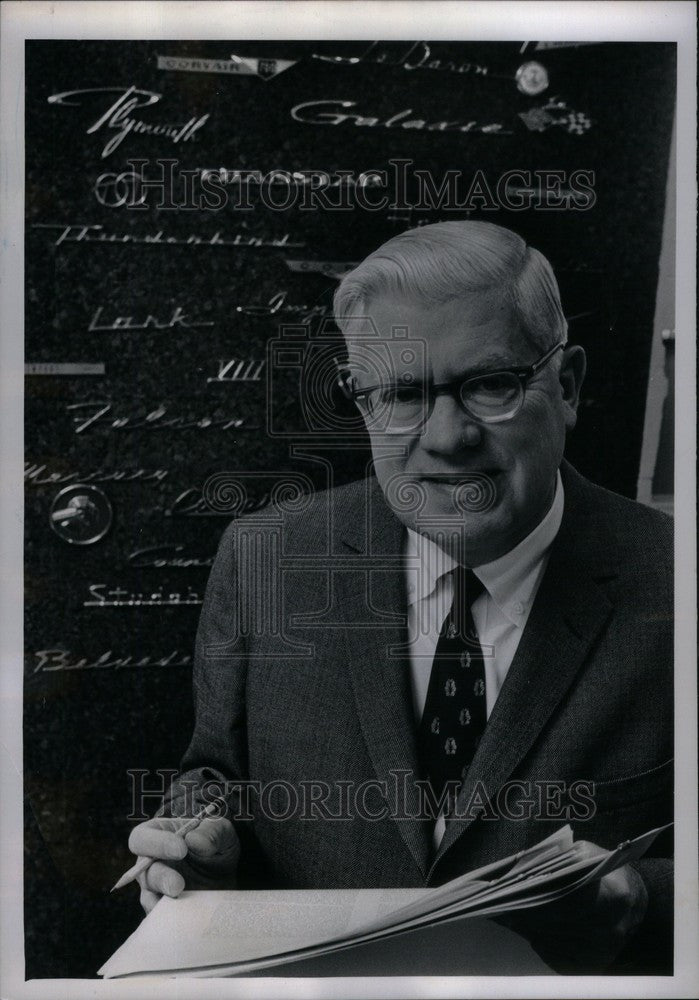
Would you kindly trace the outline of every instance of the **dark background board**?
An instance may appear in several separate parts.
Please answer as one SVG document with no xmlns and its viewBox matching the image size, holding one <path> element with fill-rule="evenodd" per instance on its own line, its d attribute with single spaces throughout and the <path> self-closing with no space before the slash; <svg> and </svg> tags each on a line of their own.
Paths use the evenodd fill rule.
<svg viewBox="0 0 699 1000">
<path fill-rule="evenodd" d="M 247 486 L 248 507 L 261 502 L 286 473 L 303 473 L 304 489 L 361 477 L 369 455 L 364 439 L 343 450 L 321 422 L 309 438 L 300 399 L 315 376 L 300 364 L 272 365 L 267 351 L 283 323 L 299 324 L 312 308 L 313 318 L 295 340 L 333 352 L 332 325 L 325 322 L 336 279 L 320 272 L 290 270 L 287 260 L 353 262 L 401 230 L 437 219 L 483 218 L 512 227 L 550 257 L 559 278 L 572 340 L 586 346 L 590 367 L 578 427 L 568 449 L 570 460 L 595 481 L 633 497 L 638 473 L 675 87 L 675 47 L 669 44 L 601 44 L 536 50 L 518 43 L 437 43 L 429 46 L 378 45 L 356 64 L 312 57 L 360 57 L 366 43 L 33 41 L 26 45 L 26 359 L 28 363 L 105 363 L 104 375 L 28 375 L 26 382 L 26 666 L 24 740 L 26 807 L 25 929 L 27 977 L 90 977 L 140 919 L 135 889 L 109 896 L 109 888 L 129 862 L 126 841 L 133 823 L 129 769 L 144 769 L 153 788 L 156 768 L 175 768 L 191 732 L 190 661 L 200 599 L 219 536 L 235 512 L 216 510 L 205 485 L 213 474 L 230 472 Z M 114 176 L 129 170 L 128 159 L 143 158 L 152 177 L 159 157 L 177 159 L 177 170 L 215 169 L 389 171 L 388 195 L 393 195 L 389 159 L 405 159 L 441 178 L 447 170 L 461 170 L 466 189 L 478 169 L 492 188 L 506 170 L 594 171 L 595 205 L 584 210 L 485 208 L 466 210 L 271 210 L 251 191 L 251 209 L 125 208 Z M 110 532 L 93 545 L 71 546 L 52 530 L 48 516 L 59 490 L 74 482 L 92 483 L 106 494 L 115 512 Z M 159 102 L 130 112 L 144 123 L 182 125 L 208 114 L 189 142 L 133 129 L 106 156 L 103 149 L 119 130 L 98 121 L 129 86 L 161 95 Z M 267 60 L 255 76 L 160 70 L 157 55 L 228 60 L 231 55 L 296 61 L 275 75 Z M 293 120 L 291 109 L 304 102 L 356 102 L 337 111 L 378 118 L 378 123 L 324 125 Z M 551 85 L 537 96 L 519 92 L 514 80 L 518 66 L 532 58 L 546 66 Z M 233 359 L 265 363 L 258 381 L 218 381 L 219 365 Z M 131 236 L 127 242 L 61 239 L 65 226 L 102 226 L 101 232 Z M 402 125 L 414 119 L 478 124 L 462 131 Z M 283 310 L 253 315 L 279 293 L 285 293 Z M 137 565 L 158 558 L 189 560 L 184 566 Z M 56 102 L 51 95 L 113 87 Z M 79 424 L 105 406 L 103 417 L 81 430 Z M 174 417 L 210 426 L 165 426 Z M 390 129 L 381 123 L 410 108 Z M 243 246 L 251 235 L 270 245 Z M 112 600 L 156 603 L 107 605 Z"/>
</svg>

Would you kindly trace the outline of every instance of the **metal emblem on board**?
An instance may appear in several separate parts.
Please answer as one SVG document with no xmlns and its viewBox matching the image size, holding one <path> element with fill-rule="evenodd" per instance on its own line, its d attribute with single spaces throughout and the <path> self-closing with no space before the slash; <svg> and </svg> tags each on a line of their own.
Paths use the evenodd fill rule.
<svg viewBox="0 0 699 1000">
<path fill-rule="evenodd" d="M 298 60 L 289 60 L 273 58 L 260 58 L 242 57 L 232 53 L 230 59 L 200 58 L 169 56 L 157 56 L 157 68 L 161 70 L 208 73 L 216 73 L 243 76 L 255 75 L 266 81 L 295 65 Z"/>
<path fill-rule="evenodd" d="M 548 73 L 545 67 L 536 61 L 529 61 L 521 65 L 514 76 L 518 91 L 528 95 L 536 95 L 546 90 L 549 84 L 549 80 Z"/>
<path fill-rule="evenodd" d="M 230 57 L 232 62 L 240 67 L 241 74 L 249 74 L 256 75 L 266 81 L 281 73 L 295 65 L 298 60 L 289 60 L 274 58 L 263 58 L 243 57 L 236 54 L 232 53 Z"/>
<path fill-rule="evenodd" d="M 76 545 L 87 545 L 95 543 L 105 536 L 111 525 L 113 518 L 112 506 L 106 494 L 98 487 L 80 484 L 63 488 L 53 500 L 49 515 L 50 525 L 63 541 Z"/>
</svg>

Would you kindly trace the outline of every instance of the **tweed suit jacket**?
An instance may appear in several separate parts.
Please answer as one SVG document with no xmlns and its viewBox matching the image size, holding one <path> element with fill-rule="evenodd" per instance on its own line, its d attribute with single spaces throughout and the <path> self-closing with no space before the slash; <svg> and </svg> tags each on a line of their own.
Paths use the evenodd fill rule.
<svg viewBox="0 0 699 1000">
<path fill-rule="evenodd" d="M 223 537 L 208 586 L 198 633 L 194 673 L 195 731 L 181 766 L 184 781 L 257 782 L 263 791 L 240 805 L 236 824 L 242 844 L 240 884 L 255 887 L 408 887 L 437 884 L 533 844 L 569 821 L 577 837 L 609 848 L 673 819 L 672 522 L 665 516 L 591 484 L 563 462 L 566 511 L 515 656 L 459 796 L 459 803 L 494 802 L 509 782 L 507 817 L 487 808 L 451 822 L 437 852 L 431 848 L 431 824 L 418 817 L 413 778 L 420 775 L 408 668 L 403 553 L 404 528 L 389 509 L 374 478 L 312 496 L 289 511 L 275 506 L 231 523 Z M 650 856 L 635 864 L 650 892 L 647 916 L 628 959 L 634 972 L 671 954 L 672 902 L 671 837 L 658 838 Z M 173 785 L 171 809 L 181 811 L 182 783 Z M 585 782 L 586 808 L 569 791 Z"/>
</svg>

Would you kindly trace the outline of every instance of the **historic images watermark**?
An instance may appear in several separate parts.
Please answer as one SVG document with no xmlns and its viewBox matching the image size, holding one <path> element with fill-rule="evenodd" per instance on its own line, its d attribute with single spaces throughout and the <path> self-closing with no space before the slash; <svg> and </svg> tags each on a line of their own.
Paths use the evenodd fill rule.
<svg viewBox="0 0 699 1000">
<path fill-rule="evenodd" d="M 126 169 L 101 173 L 94 183 L 94 196 L 101 206 L 134 210 L 219 211 L 226 209 L 251 211 L 258 205 L 273 211 L 363 211 L 368 212 L 397 211 L 524 211 L 533 209 L 547 211 L 587 211 L 596 205 L 595 171 L 590 169 L 509 169 L 493 177 L 482 170 L 469 171 L 449 169 L 436 176 L 431 170 L 414 168 L 412 159 L 388 159 L 389 169 L 346 170 L 300 169 L 241 169 L 228 166 L 184 169 L 177 158 L 159 158 L 154 160 L 130 158 Z"/>
<path fill-rule="evenodd" d="M 218 816 L 240 822 L 251 821 L 260 816 L 274 822 L 321 820 L 343 822 L 358 820 L 374 822 L 390 819 L 399 821 L 434 820 L 446 810 L 451 819 L 498 821 L 588 821 L 596 814 L 595 781 L 580 779 L 568 783 L 562 780 L 509 780 L 492 796 L 483 781 L 477 781 L 460 794 L 460 781 L 448 781 L 438 797 L 428 781 L 418 777 L 409 769 L 390 770 L 388 779 L 326 781 L 307 778 L 296 783 L 281 778 L 264 782 L 257 780 L 198 780 L 182 778 L 168 791 L 168 785 L 177 775 L 176 769 L 128 769 L 132 810 L 127 817 L 131 821 L 145 821 L 152 815 L 154 804 L 167 816 L 194 816 L 204 805 L 219 803 Z"/>
</svg>

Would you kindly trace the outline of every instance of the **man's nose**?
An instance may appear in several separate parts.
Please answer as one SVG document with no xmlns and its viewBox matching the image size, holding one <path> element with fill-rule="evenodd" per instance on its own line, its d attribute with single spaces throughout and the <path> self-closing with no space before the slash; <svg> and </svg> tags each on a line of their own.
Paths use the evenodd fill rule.
<svg viewBox="0 0 699 1000">
<path fill-rule="evenodd" d="M 435 401 L 432 413 L 424 425 L 419 445 L 425 450 L 445 454 L 455 454 L 465 449 L 479 445 L 482 439 L 481 426 L 464 412 L 455 400 L 447 395 L 439 395 Z"/>
</svg>

